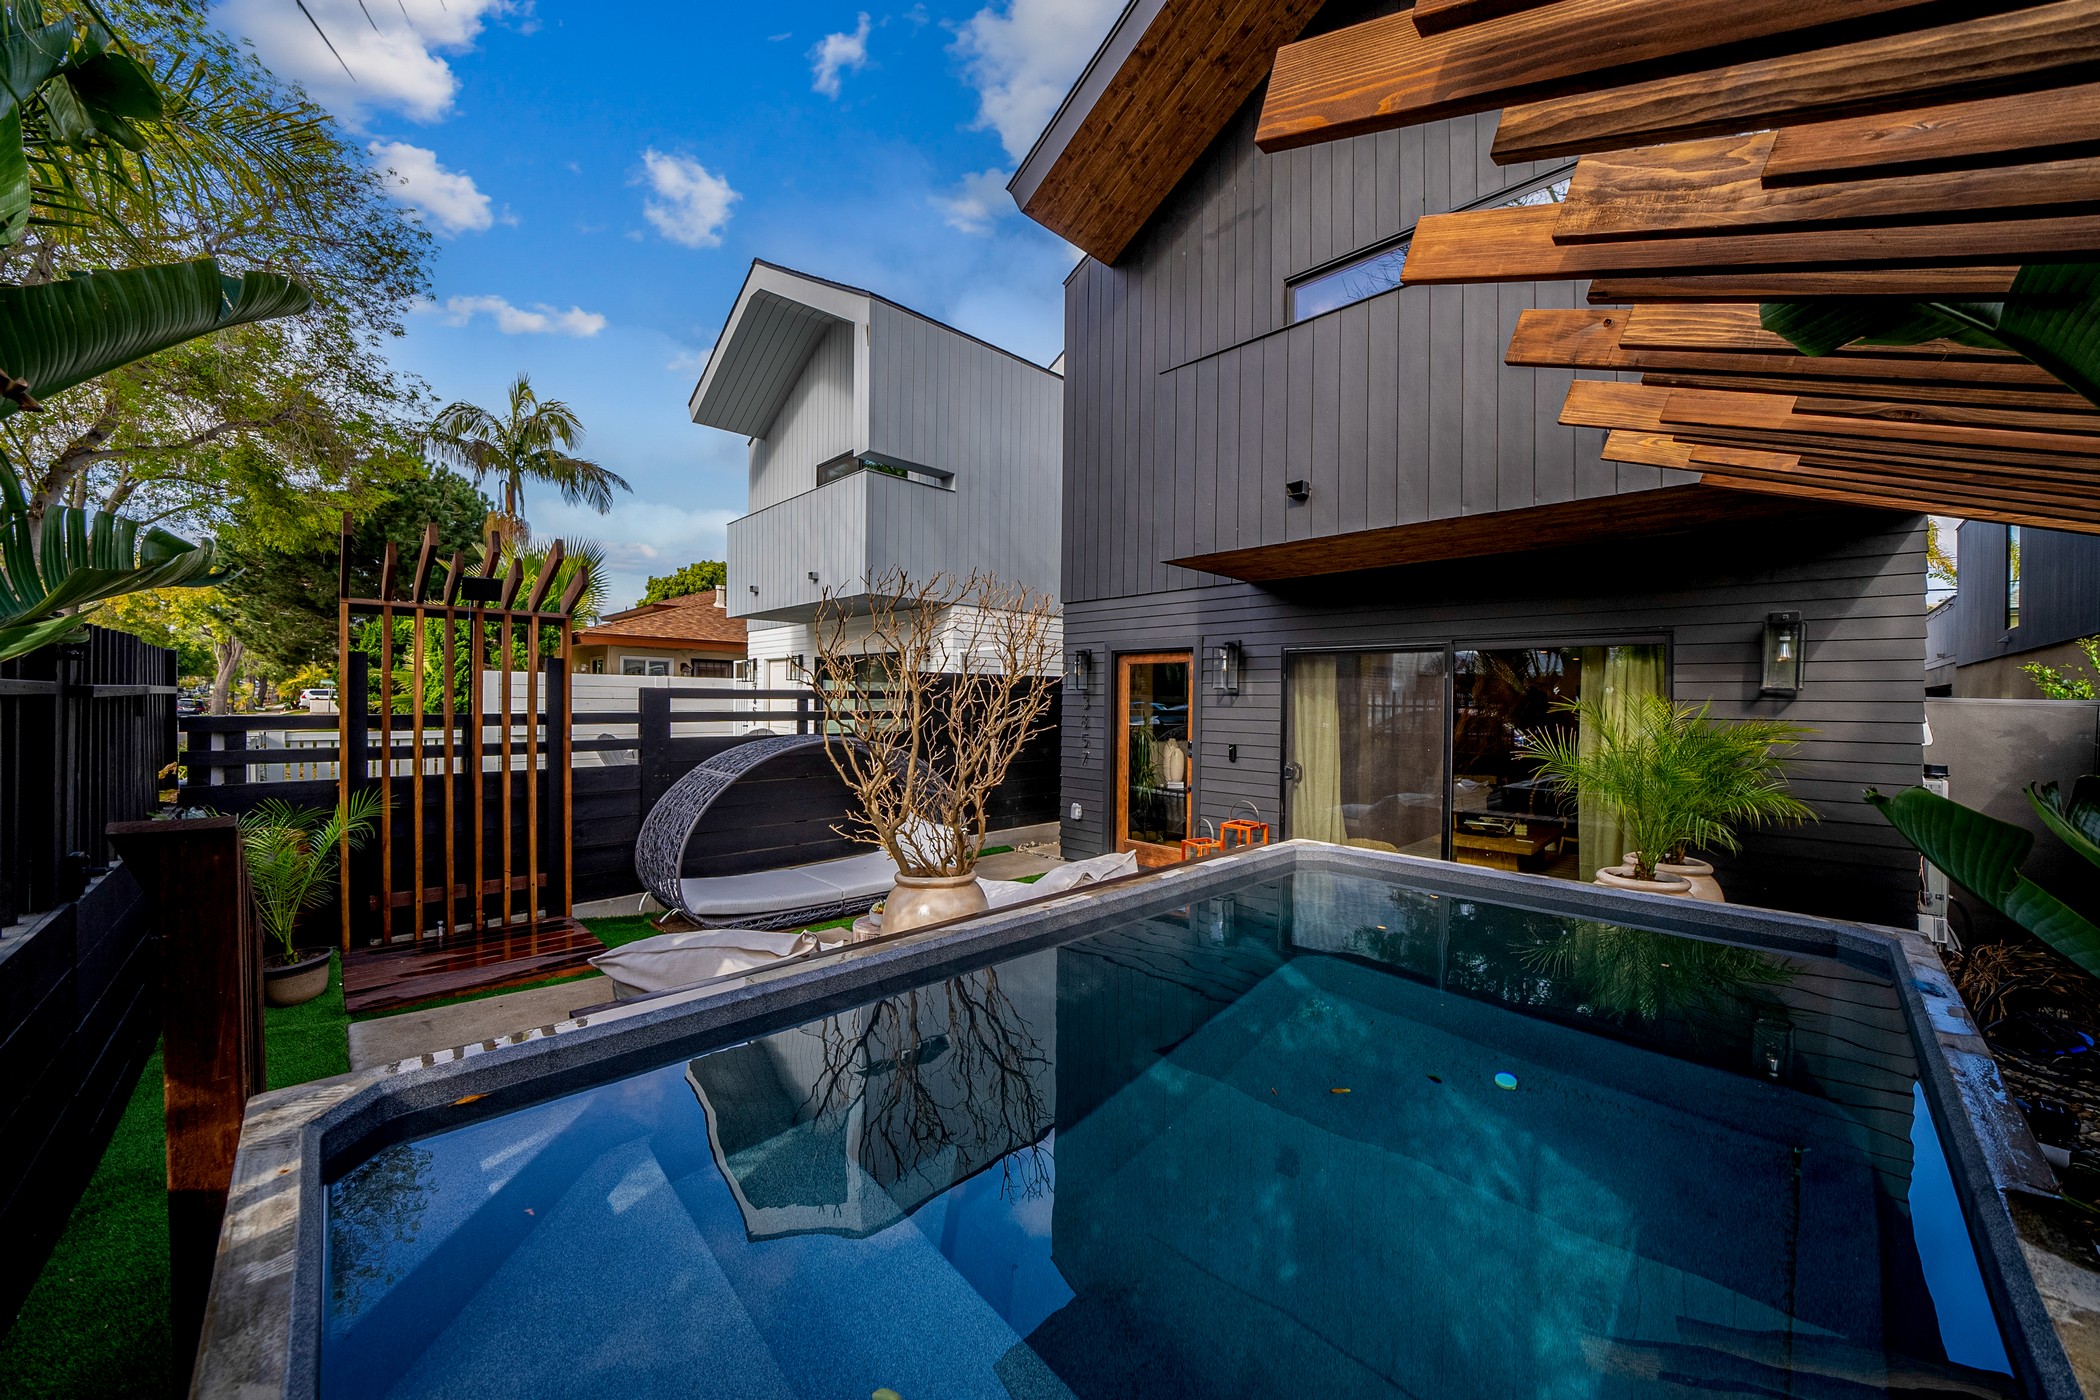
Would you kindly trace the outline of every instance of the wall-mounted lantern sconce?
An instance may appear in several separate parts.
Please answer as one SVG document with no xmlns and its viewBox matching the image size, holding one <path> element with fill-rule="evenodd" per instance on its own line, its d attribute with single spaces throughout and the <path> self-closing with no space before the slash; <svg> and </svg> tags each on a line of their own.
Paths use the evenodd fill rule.
<svg viewBox="0 0 2100 1400">
<path fill-rule="evenodd" d="M 1067 686 L 1072 695 L 1084 699 L 1090 692 L 1093 668 L 1093 652 L 1087 648 L 1073 651 L 1067 674 Z"/>
<path fill-rule="evenodd" d="M 1213 674 L 1213 684 L 1217 694 L 1222 696 L 1239 694 L 1241 676 L 1244 666 L 1244 653 L 1241 643 L 1235 640 L 1221 643 L 1212 648 Z"/>
<path fill-rule="evenodd" d="M 1764 626 L 1761 694 L 1794 697 L 1801 692 L 1805 646 L 1805 633 L 1801 613 L 1794 611 L 1768 613 Z"/>
<path fill-rule="evenodd" d="M 1292 502 L 1303 503 L 1309 499 L 1310 489 L 1310 482 L 1304 479 L 1295 479 L 1284 483 L 1287 496 Z"/>
<path fill-rule="evenodd" d="M 807 572 L 807 578 L 810 583 L 815 584 L 819 582 L 819 575 L 817 571 L 812 570 Z"/>
<path fill-rule="evenodd" d="M 749 586 L 749 591 L 751 595 L 755 596 L 759 594 L 759 587 L 754 584 Z"/>
</svg>

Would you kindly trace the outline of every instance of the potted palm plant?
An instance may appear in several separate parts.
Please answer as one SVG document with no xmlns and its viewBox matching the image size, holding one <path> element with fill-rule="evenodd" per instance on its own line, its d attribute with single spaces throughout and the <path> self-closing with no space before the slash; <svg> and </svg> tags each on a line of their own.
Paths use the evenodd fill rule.
<svg viewBox="0 0 2100 1400">
<path fill-rule="evenodd" d="M 1575 730 L 1531 736 L 1528 747 L 1539 763 L 1538 774 L 1562 792 L 1599 805 L 1619 820 L 1628 849 L 1620 866 L 1598 868 L 1596 883 L 1724 901 L 1711 864 L 1691 854 L 1696 850 L 1739 851 L 1739 828 L 1794 823 L 1816 819 L 1814 810 L 1789 792 L 1782 751 L 1810 732 L 1802 726 L 1764 718 L 1729 721 L 1712 718 L 1709 705 L 1680 705 L 1653 695 L 1635 697 L 1608 707 L 1589 699 L 1557 705 L 1578 718 Z"/>
<path fill-rule="evenodd" d="M 299 807 L 281 800 L 267 800 L 241 819 L 242 841 L 258 918 L 273 955 L 265 967 L 265 1000 L 272 1006 L 298 1005 L 322 994 L 328 988 L 331 953 L 326 949 L 303 957 L 295 940 L 301 915 L 326 901 L 338 857 L 345 843 L 354 849 L 363 843 L 383 808 L 378 791 L 360 791 L 332 810 Z"/>
</svg>

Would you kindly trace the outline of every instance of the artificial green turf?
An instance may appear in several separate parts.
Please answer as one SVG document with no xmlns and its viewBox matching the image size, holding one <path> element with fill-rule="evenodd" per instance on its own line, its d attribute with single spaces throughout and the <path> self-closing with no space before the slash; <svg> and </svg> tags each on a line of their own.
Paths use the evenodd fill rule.
<svg viewBox="0 0 2100 1400">
<path fill-rule="evenodd" d="M 55 1249 L 13 1324 L 0 1339 L 0 1387 L 8 1397 L 145 1397 L 162 1400 L 173 1390 L 161 1055 L 157 1049 L 146 1064 L 108 1148 Z"/>
<path fill-rule="evenodd" d="M 145 1066 L 103 1158 L 17 1318 L 0 1339 L 0 1393 L 8 1397 L 147 1397 L 164 1400 L 175 1388 L 169 1313 L 170 1299 L 162 1058 L 157 1049 Z M 338 959 L 325 995 L 301 1006 L 265 1009 L 265 1052 L 267 1087 L 280 1088 L 347 1072 L 347 1028 Z"/>
</svg>

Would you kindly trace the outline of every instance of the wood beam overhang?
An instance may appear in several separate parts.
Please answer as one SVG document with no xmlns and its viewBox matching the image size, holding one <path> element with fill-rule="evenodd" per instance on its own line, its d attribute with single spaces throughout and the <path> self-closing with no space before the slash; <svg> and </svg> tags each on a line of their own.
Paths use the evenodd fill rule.
<svg viewBox="0 0 2100 1400">
<path fill-rule="evenodd" d="M 1172 565 L 1251 582 L 1265 583 L 1418 564 L 1512 554 L 1690 532 L 1717 525 L 1793 515 L 1801 508 L 1779 501 L 1749 507 L 1739 494 L 1721 492 L 1690 483 L 1510 510 L 1467 515 L 1166 560 Z"/>
<path fill-rule="evenodd" d="M 1593 304 L 1669 302 L 1694 303 L 1754 303 L 1824 296 L 1950 297 L 1960 299 L 2002 299 L 2008 294 L 2019 269 L 2013 266 L 1953 268 L 1899 266 L 1861 271 L 1702 272 L 1682 275 L 1638 276 L 1607 274 L 1591 282 L 1586 299 Z"/>
<path fill-rule="evenodd" d="M 1060 112 L 1043 140 L 1022 164 L 1010 186 L 1024 214 L 1097 259 L 1111 265 L 1266 76 L 1276 48 L 1300 34 L 1324 0 L 1172 0 L 1158 7 L 1138 36 L 1115 34 L 1095 63 L 1112 58 L 1119 43 L 1128 47 L 1069 132 L 1062 129 L 1071 114 Z M 1091 68 L 1080 88 L 1094 79 Z"/>
</svg>

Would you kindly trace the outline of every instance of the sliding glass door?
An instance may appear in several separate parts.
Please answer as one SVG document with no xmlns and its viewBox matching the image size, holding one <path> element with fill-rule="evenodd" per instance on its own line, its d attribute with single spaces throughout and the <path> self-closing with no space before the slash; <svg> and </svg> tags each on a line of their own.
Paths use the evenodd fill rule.
<svg viewBox="0 0 2100 1400">
<path fill-rule="evenodd" d="M 1287 828 L 1291 836 L 1431 857 L 1443 855 L 1448 696 L 1446 652 L 1433 650 L 1293 654 L 1287 658 L 1289 733 L 1287 764 Z"/>
<path fill-rule="evenodd" d="M 1609 811 L 1561 796 L 1538 778 L 1528 741 L 1543 734 L 1574 734 L 1581 745 L 1593 738 L 1570 704 L 1587 698 L 1612 717 L 1639 696 L 1667 694 L 1665 648 L 1657 642 L 1590 646 L 1476 647 L 1293 654 L 1287 657 L 1286 828 L 1292 836 L 1588 881 L 1600 866 L 1617 864 L 1624 852 L 1623 832 Z"/>
</svg>

